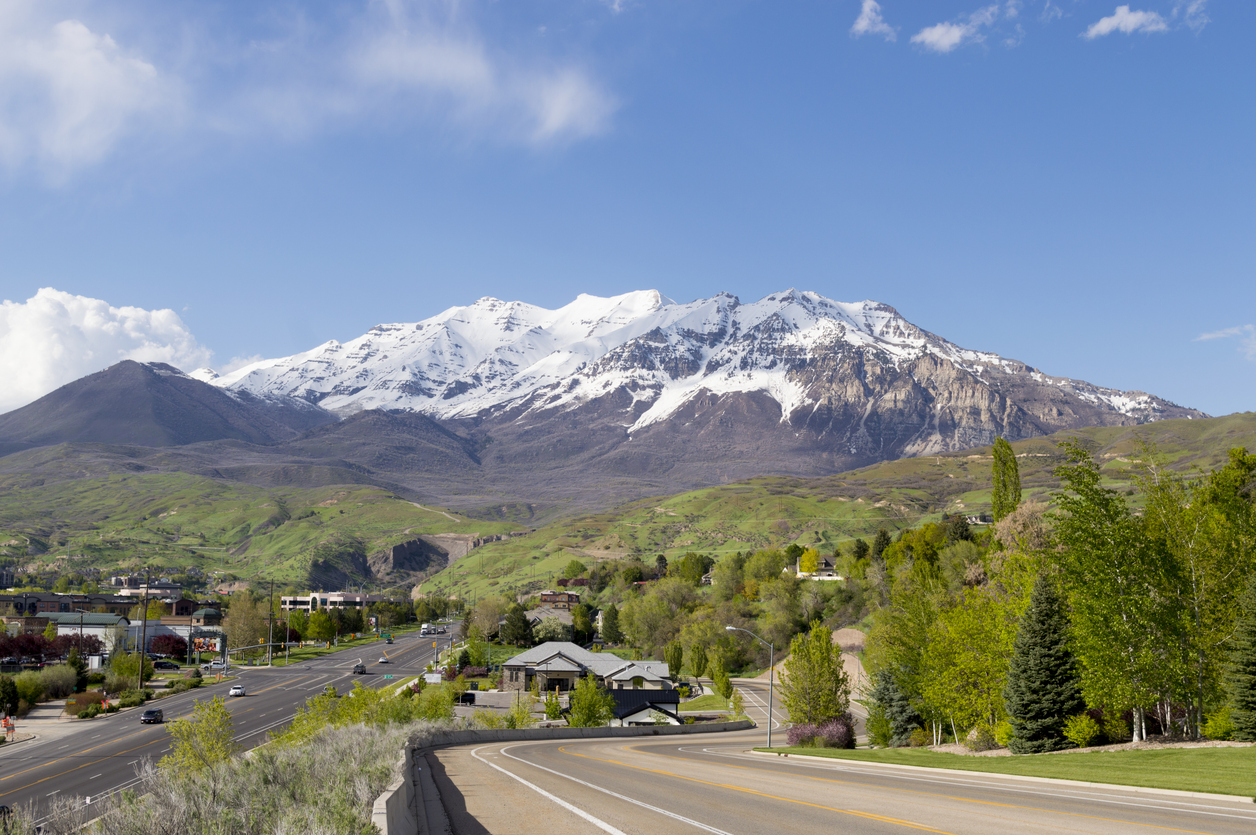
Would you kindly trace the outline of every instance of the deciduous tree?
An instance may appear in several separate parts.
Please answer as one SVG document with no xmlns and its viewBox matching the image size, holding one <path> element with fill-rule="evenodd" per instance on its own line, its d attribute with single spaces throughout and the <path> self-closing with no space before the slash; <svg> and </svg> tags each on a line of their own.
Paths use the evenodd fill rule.
<svg viewBox="0 0 1256 835">
<path fill-rule="evenodd" d="M 197 702 L 191 716 L 169 722 L 168 727 L 172 740 L 171 752 L 161 760 L 161 766 L 169 768 L 171 773 L 180 776 L 192 776 L 205 769 L 227 761 L 237 754 L 240 746 L 235 742 L 232 718 L 221 696 L 216 696 L 211 700 Z"/>
<path fill-rule="evenodd" d="M 820 622 L 815 621 L 808 632 L 797 635 L 790 644 L 790 656 L 784 663 L 779 682 L 782 704 L 789 713 L 790 721 L 796 724 L 809 723 L 817 724 L 844 715 L 849 707 L 850 683 L 841 661 L 841 650 L 833 641 L 831 631 Z"/>
<path fill-rule="evenodd" d="M 1234 739 L 1242 741 L 1256 741 L 1256 578 L 1253 578 L 1241 600 L 1236 626 L 1232 640 L 1229 664 L 1225 674 L 1225 683 L 1230 699 L 1230 715 L 1234 728 Z"/>
<path fill-rule="evenodd" d="M 993 445 L 993 457 L 992 474 L 993 478 L 992 499 L 992 514 L 996 522 L 1001 520 L 1017 508 L 1021 500 L 1021 485 L 1017 461 L 1011 445 L 1002 437 L 997 437 Z"/>
<path fill-rule="evenodd" d="M 612 696 L 601 688 L 592 676 L 585 676 L 578 681 L 569 698 L 568 725 L 572 727 L 597 727 L 609 725 L 613 713 L 614 701 Z"/>
<path fill-rule="evenodd" d="M 684 651 L 683 645 L 677 640 L 672 640 L 664 649 L 664 661 L 669 665 L 669 676 L 674 683 L 679 679 L 683 665 Z"/>
</svg>

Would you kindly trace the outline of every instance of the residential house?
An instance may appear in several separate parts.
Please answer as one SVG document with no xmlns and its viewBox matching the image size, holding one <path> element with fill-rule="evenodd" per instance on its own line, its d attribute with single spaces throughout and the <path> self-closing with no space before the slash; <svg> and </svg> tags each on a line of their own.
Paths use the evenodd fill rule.
<svg viewBox="0 0 1256 835">
<path fill-rule="evenodd" d="M 539 601 L 542 606 L 550 606 L 556 609 L 562 609 L 569 610 L 580 604 L 580 594 L 575 592 L 560 592 L 552 590 L 546 590 L 539 593 Z"/>
<path fill-rule="evenodd" d="M 541 691 L 566 691 L 572 689 L 580 678 L 592 674 L 606 690 L 629 689 L 661 690 L 671 686 L 667 663 L 648 660 L 626 660 L 609 653 L 593 653 L 571 642 L 547 642 L 513 657 L 503 663 L 503 690 L 530 690 L 535 679 Z"/>
<path fill-rule="evenodd" d="M 683 723 L 679 715 L 680 694 L 677 690 L 671 688 L 662 690 L 648 690 L 618 689 L 609 691 L 614 701 L 612 712 L 611 726 L 633 726 L 663 724 L 678 725 Z"/>
</svg>

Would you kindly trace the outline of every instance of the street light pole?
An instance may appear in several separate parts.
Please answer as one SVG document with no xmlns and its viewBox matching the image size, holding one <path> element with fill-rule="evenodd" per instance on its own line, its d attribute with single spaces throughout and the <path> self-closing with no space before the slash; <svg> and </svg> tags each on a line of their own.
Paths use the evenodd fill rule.
<svg viewBox="0 0 1256 835">
<path fill-rule="evenodd" d="M 728 631 L 740 631 L 750 635 L 769 648 L 769 663 L 770 667 L 767 732 L 767 747 L 772 747 L 772 730 L 774 703 L 774 645 L 749 630 L 728 625 L 724 628 Z"/>
</svg>

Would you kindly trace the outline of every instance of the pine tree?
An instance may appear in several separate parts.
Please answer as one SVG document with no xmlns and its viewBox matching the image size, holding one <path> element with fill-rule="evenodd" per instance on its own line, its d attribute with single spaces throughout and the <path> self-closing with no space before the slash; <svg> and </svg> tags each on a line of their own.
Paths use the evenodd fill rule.
<svg viewBox="0 0 1256 835">
<path fill-rule="evenodd" d="M 613 604 L 607 607 L 603 613 L 601 630 L 603 639 L 610 644 L 617 644 L 622 641 L 623 637 L 619 624 L 619 609 Z"/>
<path fill-rule="evenodd" d="M 1230 715 L 1234 727 L 1233 738 L 1240 741 L 1256 741 L 1256 578 L 1253 578 L 1240 601 L 1238 617 L 1233 635 L 1229 666 L 1225 674 L 1225 684 L 1231 698 Z"/>
<path fill-rule="evenodd" d="M 876 684 L 870 694 L 871 700 L 882 712 L 889 725 L 889 747 L 902 747 L 910 745 L 912 732 L 924 726 L 923 720 L 918 712 L 913 706 L 893 675 L 883 672 L 876 677 Z"/>
<path fill-rule="evenodd" d="M 871 547 L 871 554 L 872 558 L 877 559 L 881 558 L 882 553 L 891 543 L 891 537 L 889 533 L 886 529 L 882 528 L 878 530 Z"/>
<path fill-rule="evenodd" d="M 1084 710 L 1076 661 L 1067 643 L 1069 624 L 1063 601 L 1049 578 L 1039 575 L 1015 642 L 1015 651 L 1009 668 L 1005 699 L 1014 734 L 1009 746 L 1014 753 L 1039 753 L 1071 747 L 1063 734 L 1065 720 Z"/>
<path fill-rule="evenodd" d="M 500 640 L 504 643 L 519 647 L 530 647 L 534 642 L 532 625 L 521 605 L 517 603 L 510 607 L 499 635 Z"/>
<path fill-rule="evenodd" d="M 992 514 L 996 522 L 1000 521 L 1015 510 L 1021 501 L 1021 487 L 1018 466 L 1015 454 L 1007 440 L 998 436 L 993 445 L 993 467 Z"/>
</svg>

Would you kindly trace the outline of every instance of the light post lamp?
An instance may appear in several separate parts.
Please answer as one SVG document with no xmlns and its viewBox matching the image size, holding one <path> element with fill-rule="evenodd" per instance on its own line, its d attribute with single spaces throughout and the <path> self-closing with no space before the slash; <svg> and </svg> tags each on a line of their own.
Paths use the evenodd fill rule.
<svg viewBox="0 0 1256 835">
<path fill-rule="evenodd" d="M 749 630 L 729 625 L 724 628 L 728 631 L 739 631 L 750 635 L 769 648 L 769 671 L 770 669 L 767 732 L 767 747 L 771 748 L 773 714 L 774 674 L 774 645 Z"/>
<path fill-rule="evenodd" d="M 81 659 L 83 651 L 82 644 L 83 646 L 83 615 L 87 613 L 86 610 L 79 609 L 75 609 L 75 612 L 79 613 L 79 640 L 78 647 L 80 658 Z"/>
</svg>

